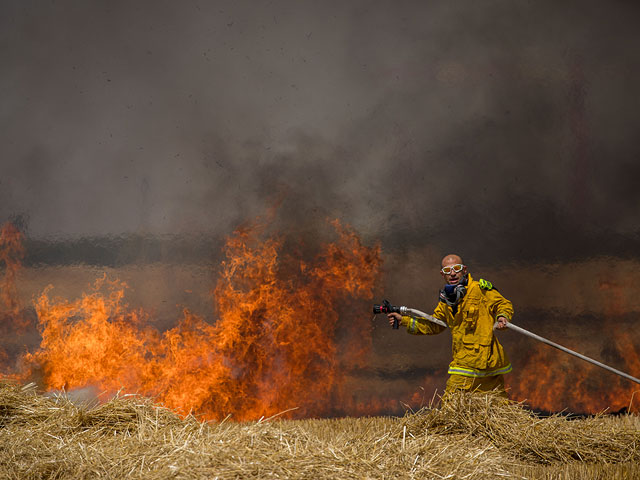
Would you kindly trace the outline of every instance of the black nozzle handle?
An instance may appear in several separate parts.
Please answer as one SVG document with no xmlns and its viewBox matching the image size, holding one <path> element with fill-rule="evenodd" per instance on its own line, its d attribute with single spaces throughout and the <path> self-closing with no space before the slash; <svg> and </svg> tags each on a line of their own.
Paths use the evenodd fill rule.
<svg viewBox="0 0 640 480">
<path fill-rule="evenodd" d="M 405 307 L 398 307 L 393 305 L 386 299 L 382 301 L 382 304 L 373 306 L 373 311 L 374 315 L 377 314 L 383 313 L 387 314 L 392 313 L 398 313 L 402 314 L 401 309 Z M 397 318 L 394 318 L 392 329 L 399 329 L 399 322 Z"/>
</svg>

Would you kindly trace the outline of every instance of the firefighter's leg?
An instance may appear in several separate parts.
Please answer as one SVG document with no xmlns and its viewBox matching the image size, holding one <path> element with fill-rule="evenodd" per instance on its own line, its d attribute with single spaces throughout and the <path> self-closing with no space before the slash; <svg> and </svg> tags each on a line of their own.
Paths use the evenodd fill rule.
<svg viewBox="0 0 640 480">
<path fill-rule="evenodd" d="M 471 392 L 491 392 L 507 398 L 507 394 L 504 387 L 504 379 L 503 375 L 498 375 L 487 377 L 470 377 L 452 374 L 448 379 L 445 390 L 445 395 L 460 391 Z"/>
</svg>

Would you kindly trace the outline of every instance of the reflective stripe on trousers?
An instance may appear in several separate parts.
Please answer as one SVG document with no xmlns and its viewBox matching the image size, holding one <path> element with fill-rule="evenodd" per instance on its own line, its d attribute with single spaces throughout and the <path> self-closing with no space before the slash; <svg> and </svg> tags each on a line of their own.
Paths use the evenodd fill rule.
<svg viewBox="0 0 640 480">
<path fill-rule="evenodd" d="M 476 378 L 487 377 L 498 375 L 502 375 L 511 372 L 512 368 L 511 363 L 506 366 L 498 369 L 487 371 L 479 371 L 462 367 L 449 367 L 448 374 L 453 375 L 458 375 L 468 377 L 472 377 Z"/>
</svg>

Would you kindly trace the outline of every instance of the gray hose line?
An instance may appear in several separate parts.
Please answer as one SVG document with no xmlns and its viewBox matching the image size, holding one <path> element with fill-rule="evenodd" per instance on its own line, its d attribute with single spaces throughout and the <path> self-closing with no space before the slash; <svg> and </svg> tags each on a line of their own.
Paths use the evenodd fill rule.
<svg viewBox="0 0 640 480">
<path fill-rule="evenodd" d="M 558 349 L 564 352 L 600 367 L 625 378 L 634 382 L 640 384 L 640 379 L 634 377 L 628 374 L 574 351 L 522 328 L 512 323 L 507 323 L 507 327 L 529 337 Z M 443 321 L 416 309 L 400 306 L 400 314 L 415 317 L 421 317 L 433 323 L 446 327 L 449 326 Z"/>
</svg>

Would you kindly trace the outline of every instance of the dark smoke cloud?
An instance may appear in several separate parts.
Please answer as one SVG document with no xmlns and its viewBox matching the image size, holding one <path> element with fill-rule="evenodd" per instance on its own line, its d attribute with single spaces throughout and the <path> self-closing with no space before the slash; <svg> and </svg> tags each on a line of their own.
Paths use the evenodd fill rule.
<svg viewBox="0 0 640 480">
<path fill-rule="evenodd" d="M 636 218 L 640 198 L 637 135 L 640 106 L 640 38 L 636 23 L 638 8 L 633 2 L 179 2 L 3 2 L 0 13 L 1 106 L 0 221 L 23 214 L 32 238 L 74 238 L 107 235 L 224 234 L 279 201 L 285 227 L 311 231 L 328 216 L 343 218 L 370 240 L 381 239 L 385 250 L 398 253 L 431 243 L 444 253 L 455 249 L 482 262 L 512 262 L 601 255 L 633 256 L 640 245 L 640 230 Z"/>
</svg>

